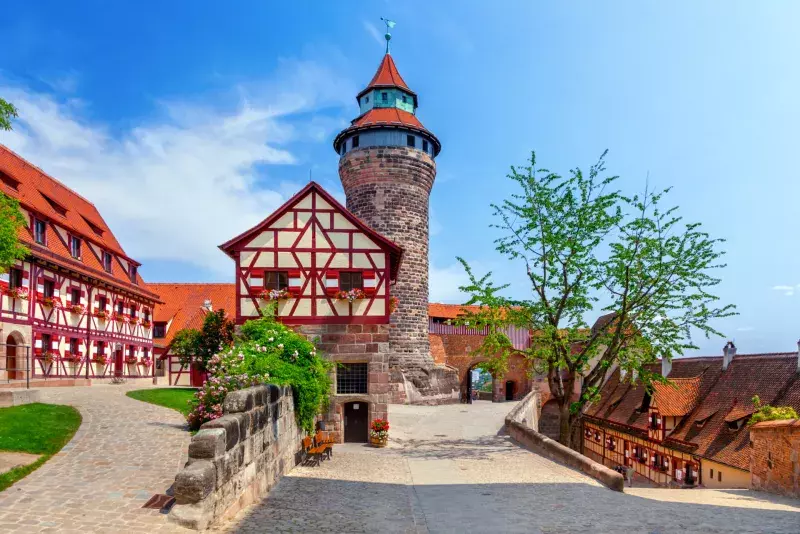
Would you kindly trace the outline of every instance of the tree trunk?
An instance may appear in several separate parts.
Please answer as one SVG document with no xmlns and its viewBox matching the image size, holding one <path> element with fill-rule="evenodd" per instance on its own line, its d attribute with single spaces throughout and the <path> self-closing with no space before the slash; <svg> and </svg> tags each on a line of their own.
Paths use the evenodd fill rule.
<svg viewBox="0 0 800 534">
<path fill-rule="evenodd" d="M 559 408 L 559 442 L 567 447 L 571 447 L 571 416 L 569 408 L 570 404 L 570 398 L 563 398 L 558 400 Z"/>
</svg>

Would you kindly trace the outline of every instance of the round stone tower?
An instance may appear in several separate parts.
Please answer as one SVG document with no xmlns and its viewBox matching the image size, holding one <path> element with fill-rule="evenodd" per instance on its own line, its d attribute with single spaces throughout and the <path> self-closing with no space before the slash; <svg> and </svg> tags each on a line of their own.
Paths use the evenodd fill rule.
<svg viewBox="0 0 800 534">
<path fill-rule="evenodd" d="M 346 196 L 347 208 L 372 228 L 402 247 L 404 252 L 396 283 L 392 288 L 392 294 L 398 297 L 400 303 L 392 317 L 393 326 L 390 336 L 390 367 L 403 371 L 403 381 L 412 381 L 423 396 L 438 395 L 430 387 L 431 369 L 435 367 L 431 354 L 428 335 L 429 211 L 429 197 L 436 175 L 435 159 L 441 148 L 440 142 L 416 117 L 418 98 L 401 77 L 388 50 L 372 80 L 356 97 L 361 114 L 334 139 L 334 148 L 340 156 L 339 173 Z M 393 381 L 400 381 L 395 374 Z"/>
</svg>

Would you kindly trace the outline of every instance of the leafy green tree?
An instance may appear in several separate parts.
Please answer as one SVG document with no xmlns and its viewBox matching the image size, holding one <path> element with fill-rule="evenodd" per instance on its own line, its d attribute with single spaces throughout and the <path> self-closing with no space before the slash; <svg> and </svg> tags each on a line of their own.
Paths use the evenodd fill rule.
<svg viewBox="0 0 800 534">
<path fill-rule="evenodd" d="M 560 408 L 560 443 L 570 445 L 585 404 L 599 400 L 599 390 L 616 365 L 634 374 L 647 386 L 661 377 L 648 371 L 645 364 L 695 348 L 691 334 L 723 335 L 712 326 L 714 320 L 736 314 L 733 305 L 718 305 L 718 298 L 710 292 L 720 282 L 712 273 L 721 267 L 720 240 L 712 238 L 696 223 L 687 224 L 676 213 L 677 208 L 662 208 L 666 191 L 645 190 L 642 195 L 626 196 L 614 188 L 618 176 L 603 177 L 605 152 L 587 174 L 576 168 L 565 177 L 537 167 L 534 152 L 527 167 L 512 168 L 509 176 L 520 190 L 502 203 L 492 205 L 497 222 L 493 226 L 503 234 L 496 242 L 499 253 L 522 264 L 533 295 L 529 299 L 501 297 L 508 285 L 495 285 L 490 274 L 478 278 L 461 258 L 470 282 L 461 289 L 472 296 L 467 304 L 480 305 L 480 312 L 465 315 L 464 320 L 488 326 L 493 333 L 477 351 L 496 360 L 504 360 L 513 349 L 502 330 L 512 324 L 532 331 L 532 348 L 523 351 L 536 372 L 545 374 L 551 391 Z M 595 318 L 603 313 L 603 319 L 590 329 L 584 318 Z"/>
<path fill-rule="evenodd" d="M 201 330 L 191 329 L 184 329 L 177 332 L 171 344 L 170 351 L 179 356 L 182 364 L 187 365 L 193 362 L 202 371 L 207 370 L 208 361 L 216 354 L 230 347 L 234 340 L 234 322 L 226 317 L 225 310 L 221 309 L 206 314 Z"/>
<path fill-rule="evenodd" d="M 20 243 L 18 236 L 19 229 L 25 225 L 25 219 L 20 209 L 18 201 L 0 192 L 0 273 L 5 272 L 19 260 L 25 258 L 29 251 L 24 245 Z"/>
<path fill-rule="evenodd" d="M 17 117 L 18 113 L 16 107 L 12 104 L 1 98 L 0 99 L 0 130 L 5 130 L 7 131 L 12 129 L 11 123 L 13 119 Z"/>
</svg>

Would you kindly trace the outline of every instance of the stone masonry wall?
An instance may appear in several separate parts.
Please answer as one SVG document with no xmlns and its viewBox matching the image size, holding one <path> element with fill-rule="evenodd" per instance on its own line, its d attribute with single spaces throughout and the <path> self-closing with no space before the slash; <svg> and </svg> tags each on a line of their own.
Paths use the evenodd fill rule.
<svg viewBox="0 0 800 534">
<path fill-rule="evenodd" d="M 396 284 L 392 288 L 392 293 L 400 299 L 397 309 L 392 315 L 393 328 L 390 335 L 392 355 L 390 365 L 404 369 L 433 365 L 428 340 L 428 307 L 429 196 L 436 174 L 436 164 L 430 155 L 417 149 L 402 147 L 370 147 L 350 151 L 340 159 L 339 173 L 346 196 L 347 208 L 371 228 L 401 246 L 404 253 Z"/>
<path fill-rule="evenodd" d="M 752 489 L 765 491 L 800 498 L 800 420 L 762 422 L 752 426 L 750 430 L 751 452 L 750 468 Z"/>
<path fill-rule="evenodd" d="M 369 325 L 353 324 L 300 325 L 296 330 L 311 340 L 329 361 L 340 363 L 368 363 L 367 394 L 338 394 L 336 390 L 336 368 L 334 372 L 329 411 L 320 418 L 337 443 L 344 442 L 343 405 L 348 402 L 359 401 L 367 403 L 369 408 L 369 421 L 379 418 L 388 420 L 389 384 L 389 337 L 390 325 L 386 324 Z"/>
<path fill-rule="evenodd" d="M 401 246 L 404 252 L 396 282 L 392 287 L 392 294 L 398 297 L 398 307 L 391 317 L 389 364 L 392 402 L 433 404 L 458 401 L 458 378 L 452 370 L 435 364 L 431 355 L 428 336 L 429 264 L 429 197 L 436 175 L 436 166 L 433 158 L 423 151 L 406 147 L 367 147 L 349 151 L 339 162 L 339 173 L 346 196 L 348 209 L 374 230 Z"/>
<path fill-rule="evenodd" d="M 224 416 L 204 424 L 189 445 L 189 461 L 176 477 L 174 487 L 175 504 L 168 515 L 170 520 L 188 528 L 203 530 L 224 518 L 231 517 L 243 507 L 264 498 L 281 477 L 296 465 L 301 447 L 302 434 L 296 423 L 292 390 L 287 386 L 263 385 L 229 393 L 224 400 Z"/>
</svg>

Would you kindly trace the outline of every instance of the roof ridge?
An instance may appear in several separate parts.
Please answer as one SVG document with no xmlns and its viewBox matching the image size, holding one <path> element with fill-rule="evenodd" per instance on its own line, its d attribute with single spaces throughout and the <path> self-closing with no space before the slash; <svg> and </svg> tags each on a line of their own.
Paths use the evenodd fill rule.
<svg viewBox="0 0 800 534">
<path fill-rule="evenodd" d="M 235 282 L 147 282 L 148 285 L 231 285 L 235 286 Z"/>
<path fill-rule="evenodd" d="M 83 196 L 72 188 L 43 170 L 43 169 L 35 165 L 7 146 L 0 142 L 0 148 L 1 148 L 13 155 L 28 166 L 71 192 L 81 199 L 97 209 L 93 202 Z"/>
</svg>

